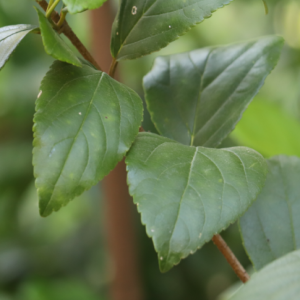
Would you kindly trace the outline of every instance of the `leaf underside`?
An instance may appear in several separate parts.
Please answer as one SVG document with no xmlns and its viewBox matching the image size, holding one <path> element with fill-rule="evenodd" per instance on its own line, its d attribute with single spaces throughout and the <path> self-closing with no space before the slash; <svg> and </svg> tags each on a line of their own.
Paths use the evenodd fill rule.
<svg viewBox="0 0 300 300">
<path fill-rule="evenodd" d="M 111 52 L 113 56 L 118 60 L 129 59 L 134 59 L 151 53 L 159 50 L 178 38 L 198 23 L 202 22 L 206 18 L 210 17 L 214 11 L 233 1 L 231 0 L 190 0 L 186 1 L 178 0 L 129 0 L 120 2 L 120 9 L 113 25 L 112 33 Z"/>
<path fill-rule="evenodd" d="M 69 47 L 65 42 L 53 28 L 43 13 L 37 9 L 36 9 L 39 19 L 41 33 L 44 47 L 47 54 L 53 57 L 58 60 L 63 61 L 76 66 L 81 67 L 82 65 L 78 58 Z"/>
<path fill-rule="evenodd" d="M 283 42 L 282 38 L 275 36 L 270 36 L 257 41 L 215 48 L 206 48 L 186 53 L 157 58 L 152 70 L 144 79 L 144 83 L 147 106 L 156 127 L 161 134 L 187 145 L 211 147 L 217 147 L 222 141 L 233 129 L 239 120 L 242 114 L 263 84 L 265 79 L 278 62 Z"/>
<path fill-rule="evenodd" d="M 266 172 L 266 165 L 262 156 L 255 151 L 242 147 L 223 149 L 211 149 L 200 147 L 191 147 L 183 145 L 164 137 L 148 133 L 140 133 L 134 143 L 126 159 L 130 192 L 142 216 L 142 223 L 146 225 L 147 234 L 153 239 L 155 248 L 158 253 L 159 262 L 161 271 L 166 272 L 188 255 L 193 253 L 207 242 L 217 233 L 225 229 L 231 223 L 235 222 L 247 209 L 256 198 L 264 183 Z"/>
<path fill-rule="evenodd" d="M 267 160 L 269 171 L 265 185 L 257 200 L 240 220 L 240 224 L 241 232 L 245 248 L 255 268 L 259 269 L 276 259 L 288 253 L 300 248 L 300 159 L 296 157 L 279 156 Z"/>
<path fill-rule="evenodd" d="M 142 120 L 142 102 L 138 95 L 130 89 L 114 80 L 105 73 L 98 71 L 84 63 L 81 69 L 68 64 L 56 61 L 42 82 L 40 94 L 36 104 L 36 113 L 34 119 L 34 143 L 33 158 L 34 170 L 40 203 L 40 212 L 42 216 L 46 216 L 66 205 L 69 201 L 94 185 L 111 171 L 127 152 L 136 136 Z"/>
<path fill-rule="evenodd" d="M 21 25 L 16 25 L 8 26 L 0 28 L 0 70 L 2 69 L 9 58 L 15 49 L 25 36 L 29 33 L 37 29 L 37 26 L 20 24 Z"/>
<path fill-rule="evenodd" d="M 96 9 L 102 6 L 107 0 L 63 0 L 64 3 L 68 9 L 68 11 L 72 14 L 80 13 L 81 12 L 85 10 L 91 10 Z"/>
<path fill-rule="evenodd" d="M 298 300 L 300 293 L 300 250 L 291 253 L 275 261 L 260 271 L 251 278 L 230 300 L 276 300 Z"/>
</svg>

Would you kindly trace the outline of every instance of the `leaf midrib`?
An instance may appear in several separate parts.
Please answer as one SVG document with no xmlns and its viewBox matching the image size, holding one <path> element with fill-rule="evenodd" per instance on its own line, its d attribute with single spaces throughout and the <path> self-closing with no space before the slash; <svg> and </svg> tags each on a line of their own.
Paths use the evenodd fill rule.
<svg viewBox="0 0 300 300">
<path fill-rule="evenodd" d="M 0 43 L 1 42 L 10 37 L 17 34 L 25 31 L 29 31 L 29 32 L 35 29 L 33 28 L 31 29 L 24 29 L 13 33 L 7 36 L 6 36 L 2 39 L 0 39 Z"/>
<path fill-rule="evenodd" d="M 100 77 L 96 88 L 91 100 L 89 106 L 81 124 L 81 125 L 71 145 L 64 163 L 58 176 L 56 181 L 55 181 L 52 193 L 50 198 L 44 210 L 44 212 L 48 210 L 47 209 L 49 206 L 52 200 L 57 183 L 59 180 L 61 176 L 65 166 L 68 160 L 70 154 L 75 143 L 82 128 L 89 113 L 94 100 L 96 93 L 97 92 L 102 80 L 105 73 L 103 72 Z"/>
<path fill-rule="evenodd" d="M 195 150 L 192 161 L 191 161 L 189 173 L 187 181 L 187 183 L 184 190 L 180 200 L 178 208 L 177 215 L 173 228 L 169 241 L 168 246 L 168 254 L 166 260 L 168 263 L 170 252 L 170 246 L 174 233 L 179 217 L 182 203 L 182 201 L 186 192 L 187 188 L 188 188 L 191 176 L 194 163 L 195 160 L 198 152 L 198 148 L 195 148 Z"/>
<path fill-rule="evenodd" d="M 223 70 L 210 82 L 208 86 L 206 86 L 203 90 L 203 85 L 205 73 L 207 67 L 208 61 L 214 49 L 211 50 L 208 55 L 206 60 L 200 82 L 200 90 L 196 107 L 194 121 L 194 126 L 191 137 L 191 145 L 195 144 L 194 143 L 194 140 L 197 136 L 209 122 L 220 110 L 227 102 L 230 97 L 235 93 L 237 89 L 247 76 L 252 69 L 254 65 L 250 69 L 242 79 L 239 84 L 222 105 L 208 120 L 196 133 L 196 129 L 198 117 L 198 110 L 201 103 L 202 94 L 206 89 L 209 86 L 227 70 L 239 59 L 249 51 L 256 43 L 252 43 L 250 47 L 247 47 L 245 51 L 241 51 L 243 52 L 237 57 Z"/>
<path fill-rule="evenodd" d="M 132 27 L 126 36 L 123 40 L 122 44 L 120 44 L 120 49 L 119 49 L 117 54 L 116 56 L 117 58 L 121 50 L 125 44 L 127 40 L 127 38 L 128 38 L 135 27 L 140 21 L 143 17 L 146 12 L 155 4 L 157 0 L 155 0 L 148 8 L 145 12 L 144 10 L 140 17 Z M 121 33 L 119 29 L 120 35 L 121 38 Z"/>
</svg>

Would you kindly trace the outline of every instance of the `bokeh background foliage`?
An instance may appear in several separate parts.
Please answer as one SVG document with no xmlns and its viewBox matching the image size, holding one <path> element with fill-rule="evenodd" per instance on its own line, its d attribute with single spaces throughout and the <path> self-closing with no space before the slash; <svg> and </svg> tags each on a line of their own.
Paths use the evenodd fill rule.
<svg viewBox="0 0 300 300">
<path fill-rule="evenodd" d="M 104 217 L 101 188 L 95 187 L 74 201 L 67 207 L 45 219 L 41 218 L 38 213 L 37 198 L 33 180 L 31 160 L 32 154 L 32 121 L 35 101 L 40 82 L 53 60 L 44 53 L 40 37 L 30 34 L 19 46 L 10 60 L 0 74 L 0 300 L 18 299 L 27 300 L 69 299 L 78 300 L 108 299 L 107 292 L 109 284 L 113 278 L 113 265 L 105 246 L 105 232 L 102 220 Z M 151 68 L 156 56 L 188 51 L 203 47 L 236 42 L 271 34 L 280 34 L 285 38 L 286 44 L 279 64 L 269 77 L 259 94 L 250 105 L 237 127 L 230 137 L 230 143 L 251 147 L 268 157 L 279 154 L 300 155 L 300 112 L 299 108 L 300 88 L 300 2 L 296 0 L 267 0 L 270 15 L 265 16 L 264 7 L 260 0 L 238 0 L 216 12 L 213 16 L 161 51 L 135 61 L 121 62 L 120 69 L 122 81 L 134 89 L 143 97 L 142 78 Z M 146 299 L 179 299 L 222 299 L 221 293 L 237 281 L 229 266 L 211 243 L 185 260 L 167 274 L 160 274 L 151 240 L 147 237 L 136 212 L 135 221 L 139 236 L 140 266 Z M 2 0 L 0 4 L 0 26 L 19 24 L 38 24 L 36 13 L 32 8 L 34 0 Z M 71 26 L 86 45 L 91 45 L 89 12 L 67 17 Z M 233 225 L 224 233 L 224 237 L 245 266 L 251 266 L 242 246 L 237 226 Z M 145 130 L 155 131 L 146 111 L 144 125 Z"/>
</svg>

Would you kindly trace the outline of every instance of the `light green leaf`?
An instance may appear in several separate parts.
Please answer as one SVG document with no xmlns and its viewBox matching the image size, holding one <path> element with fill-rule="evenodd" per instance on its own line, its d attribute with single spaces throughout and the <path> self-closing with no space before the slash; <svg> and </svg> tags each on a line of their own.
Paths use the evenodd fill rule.
<svg viewBox="0 0 300 300">
<path fill-rule="evenodd" d="M 85 10 L 91 10 L 96 9 L 102 6 L 107 0 L 63 0 L 64 3 L 68 9 L 68 10 L 71 14 L 75 14 L 81 12 Z"/>
<path fill-rule="evenodd" d="M 261 98 L 257 98 L 250 105 L 235 129 L 232 134 L 232 137 L 239 142 L 239 143 L 255 149 L 267 157 L 282 154 L 300 156 L 300 138 L 294 138 L 299 136 L 300 128 L 300 121 L 283 111 L 283 109 L 275 103 L 269 102 Z"/>
<path fill-rule="evenodd" d="M 233 0 L 191 0 L 187 1 L 177 0 L 127 0 L 125 1 L 120 1 L 120 8 L 113 26 L 112 35 L 111 51 L 114 58 L 118 60 L 129 59 L 134 59 L 151 53 L 159 50 L 185 33 L 198 23 L 211 16 L 213 12 L 227 4 Z"/>
<path fill-rule="evenodd" d="M 18 45 L 27 34 L 37 29 L 37 27 L 32 25 L 26 25 L 22 24 L 20 25 L 16 25 L 8 26 L 0 28 L 0 71 L 10 57 L 10 56 Z"/>
<path fill-rule="evenodd" d="M 138 135 L 126 159 L 130 192 L 142 216 L 142 223 L 146 225 L 147 234 L 153 238 L 155 248 L 158 253 L 160 268 L 163 272 L 167 271 L 186 257 L 201 247 L 215 235 L 237 220 L 247 209 L 256 198 L 264 183 L 267 169 L 265 161 L 261 155 L 250 149 L 241 147 L 222 149 L 213 149 L 186 146 L 164 137 L 148 133 L 143 133 Z"/>
<path fill-rule="evenodd" d="M 279 259 L 267 266 L 251 278 L 250 281 L 245 284 L 230 300 L 299 300 L 300 290 L 300 251 L 298 250 Z"/>
<path fill-rule="evenodd" d="M 38 14 L 40 26 L 41 33 L 44 46 L 46 53 L 56 59 L 81 67 L 82 65 L 77 57 L 69 47 L 52 27 L 47 19 L 42 12 L 36 9 Z"/>
<path fill-rule="evenodd" d="M 69 201 L 94 185 L 111 171 L 123 157 L 130 147 L 138 132 L 142 119 L 142 103 L 138 95 L 130 89 L 114 80 L 105 73 L 96 70 L 85 64 L 80 68 L 56 61 L 42 82 L 41 89 L 36 105 L 36 113 L 34 119 L 34 145 L 33 158 L 34 170 L 40 203 L 40 212 L 42 216 L 46 216 L 66 205 Z"/>
<path fill-rule="evenodd" d="M 148 109 L 159 132 L 163 135 L 188 145 L 212 147 L 217 147 L 222 141 L 233 129 L 250 102 L 257 93 L 263 84 L 265 79 L 277 63 L 283 43 L 282 37 L 272 36 L 256 41 L 216 48 L 206 48 L 182 54 L 157 58 L 153 69 L 144 79 L 144 84 Z"/>
<path fill-rule="evenodd" d="M 269 169 L 265 186 L 256 201 L 241 219 L 240 224 L 241 232 L 245 248 L 255 268 L 259 269 L 276 259 L 288 253 L 300 248 L 300 159 L 296 157 L 277 156 L 267 161 Z"/>
</svg>

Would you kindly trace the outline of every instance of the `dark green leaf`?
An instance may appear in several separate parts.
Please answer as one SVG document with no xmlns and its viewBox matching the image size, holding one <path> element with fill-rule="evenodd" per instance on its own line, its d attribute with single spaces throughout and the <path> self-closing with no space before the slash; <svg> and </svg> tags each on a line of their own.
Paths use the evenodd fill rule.
<svg viewBox="0 0 300 300">
<path fill-rule="evenodd" d="M 40 215 L 47 216 L 53 211 L 57 211 L 71 200 L 96 183 L 109 173 L 123 157 L 130 147 L 138 131 L 142 118 L 142 103 L 138 95 L 130 89 L 114 80 L 105 73 L 96 70 L 85 64 L 80 68 L 57 61 L 43 80 L 41 86 L 40 97 L 37 99 L 34 130 L 34 152 L 33 161 L 37 188 L 40 201 Z"/>
<path fill-rule="evenodd" d="M 222 149 L 213 149 L 186 146 L 164 137 L 148 133 L 141 133 L 137 138 L 130 151 L 126 160 L 128 172 L 128 182 L 130 186 L 130 193 L 133 197 L 139 211 L 142 215 L 142 221 L 146 226 L 147 234 L 153 238 L 155 248 L 158 253 L 160 268 L 163 272 L 167 271 L 186 257 L 201 247 L 215 235 L 237 220 L 247 209 L 256 198 L 264 183 L 267 169 L 265 161 L 261 155 L 250 149 L 241 147 Z"/>
<path fill-rule="evenodd" d="M 48 55 L 50 55 L 56 59 L 81 67 L 82 65 L 77 57 L 69 47 L 52 27 L 43 13 L 36 9 L 39 17 L 40 27 L 42 37 L 45 50 Z"/>
<path fill-rule="evenodd" d="M 231 136 L 241 144 L 255 149 L 267 157 L 282 154 L 300 156 L 300 138 L 294 138 L 299 136 L 300 128 L 300 122 L 294 117 L 288 114 L 279 106 L 275 103 L 269 102 L 264 99 L 258 98 L 252 102 L 235 129 Z"/>
<path fill-rule="evenodd" d="M 111 50 L 112 54 L 117 60 L 128 59 L 134 59 L 151 53 L 159 50 L 178 38 L 198 23 L 211 16 L 212 12 L 231 2 L 233 0 L 191 0 L 187 1 L 177 0 L 127 0 L 121 1 L 119 11 L 113 26 Z"/>
<path fill-rule="evenodd" d="M 27 34 L 37 29 L 37 27 L 32 25 L 25 25 L 21 24 L 23 25 L 16 25 L 8 26 L 1 28 L 0 29 L 0 70 L 5 64 L 8 59 L 18 45 Z"/>
<path fill-rule="evenodd" d="M 266 267 L 256 274 L 239 290 L 237 292 L 230 300 L 298 300 L 300 293 L 300 252 L 299 250 L 285 256 L 285 257 L 279 259 Z"/>
<path fill-rule="evenodd" d="M 279 156 L 268 160 L 269 171 L 265 186 L 262 191 L 257 200 L 240 220 L 240 226 L 245 248 L 255 268 L 259 269 L 276 259 L 292 251 L 300 248 L 300 159 L 296 157 Z"/>
<path fill-rule="evenodd" d="M 245 109 L 263 84 L 265 79 L 277 63 L 283 43 L 281 37 L 271 36 L 252 42 L 216 48 L 206 48 L 182 54 L 157 58 L 153 70 L 144 78 L 147 105 L 153 121 L 161 134 L 185 144 L 198 146 L 215 147 L 232 131 Z"/>
<path fill-rule="evenodd" d="M 108 1 L 106 0 L 63 0 L 63 1 L 67 7 L 69 12 L 72 14 L 78 13 L 83 11 L 86 10 L 90 10 L 98 8 L 102 6 L 104 2 Z"/>
</svg>

